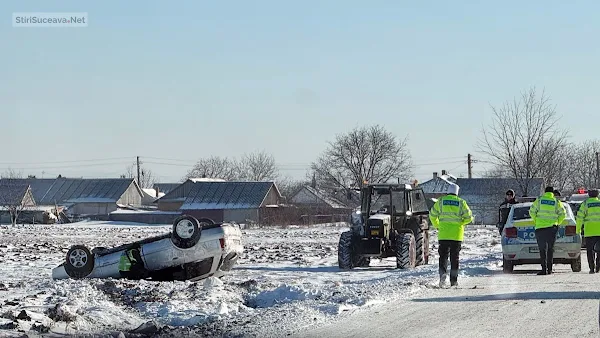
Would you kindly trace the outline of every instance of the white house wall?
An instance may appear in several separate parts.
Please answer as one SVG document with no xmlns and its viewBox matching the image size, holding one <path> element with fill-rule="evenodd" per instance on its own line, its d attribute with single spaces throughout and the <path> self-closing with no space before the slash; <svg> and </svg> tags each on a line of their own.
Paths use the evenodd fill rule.
<svg viewBox="0 0 600 338">
<path fill-rule="evenodd" d="M 131 205 L 142 205 L 142 196 L 140 192 L 137 188 L 134 183 L 132 183 L 123 194 L 116 203 L 118 204 Z"/>
</svg>

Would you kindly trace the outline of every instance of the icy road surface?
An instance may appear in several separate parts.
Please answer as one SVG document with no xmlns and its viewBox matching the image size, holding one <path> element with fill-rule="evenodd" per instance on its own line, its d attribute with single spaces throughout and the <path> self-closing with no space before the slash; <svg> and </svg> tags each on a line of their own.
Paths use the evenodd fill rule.
<svg viewBox="0 0 600 338">
<path fill-rule="evenodd" d="M 382 329 L 378 322 L 398 314 L 397 323 L 408 324 L 394 332 L 406 333 L 419 323 L 431 331 L 413 331 L 417 337 L 425 333 L 431 337 L 440 332 L 453 333 L 451 323 L 460 317 L 464 335 L 475 335 L 482 330 L 493 330 L 498 335 L 516 330 L 512 323 L 527 323 L 528 327 L 517 332 L 528 332 L 544 326 L 526 318 L 543 318 L 550 327 L 559 328 L 558 320 L 569 321 L 566 331 L 554 331 L 550 336 L 588 335 L 596 329 L 598 304 L 594 300 L 598 275 L 576 274 L 562 270 L 554 276 L 536 276 L 525 274 L 502 277 L 500 265 L 501 252 L 496 228 L 473 228 L 467 231 L 462 252 L 461 290 L 439 290 L 432 287 L 437 283 L 436 244 L 433 232 L 431 264 L 408 270 L 397 270 L 393 259 L 372 261 L 372 267 L 343 272 L 337 268 L 337 245 L 339 234 L 347 229 L 343 224 L 304 228 L 269 228 L 244 230 L 245 252 L 237 267 L 221 280 L 213 278 L 196 282 L 164 282 L 113 280 L 51 280 L 51 269 L 61 263 L 69 247 L 75 244 L 109 247 L 170 231 L 170 226 L 152 226 L 104 222 L 82 222 L 68 225 L 0 226 L 0 336 L 39 335 L 77 335 L 92 334 L 96 337 L 128 336 L 141 325 L 151 323 L 142 331 L 155 337 L 203 336 L 208 337 L 279 337 L 295 334 L 303 336 L 312 330 L 331 330 L 325 336 L 356 325 L 376 331 Z M 515 300 L 466 301 L 460 297 L 490 297 L 516 292 Z M 566 301 L 563 292 L 573 291 L 577 300 Z M 510 308 L 517 311 L 510 320 L 502 319 Z M 544 296 L 544 291 L 549 296 L 543 299 L 525 299 Z"/>
<path fill-rule="evenodd" d="M 560 269 L 552 276 L 536 276 L 534 271 L 521 270 L 510 276 L 498 274 L 486 277 L 476 277 L 463 280 L 458 289 L 445 289 L 429 290 L 410 299 L 398 300 L 360 313 L 325 327 L 300 334 L 294 337 L 310 338 L 333 337 L 398 337 L 400 332 L 402 337 L 560 337 L 598 337 L 598 315 L 600 283 L 600 275 L 591 275 L 584 273 L 573 273 L 563 265 L 559 265 Z"/>
</svg>

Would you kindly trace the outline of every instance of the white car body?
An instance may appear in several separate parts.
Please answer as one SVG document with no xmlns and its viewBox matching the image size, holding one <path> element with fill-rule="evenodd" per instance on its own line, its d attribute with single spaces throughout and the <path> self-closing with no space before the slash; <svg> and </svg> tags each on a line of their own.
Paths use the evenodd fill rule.
<svg viewBox="0 0 600 338">
<path fill-rule="evenodd" d="M 502 247 L 504 266 L 505 271 L 507 270 L 512 271 L 512 267 L 516 265 L 533 264 L 541 264 L 538 245 L 535 236 L 535 227 L 533 221 L 529 215 L 529 209 L 533 202 L 513 204 L 502 232 Z M 573 270 L 578 270 L 577 265 L 581 266 L 581 246 L 582 238 L 580 234 L 575 234 L 576 221 L 570 206 L 563 202 L 567 214 L 565 219 L 559 227 L 557 238 L 554 248 L 554 253 L 553 262 L 556 264 L 571 264 Z"/>
<path fill-rule="evenodd" d="M 91 251 L 82 246 L 72 247 L 67 254 L 65 263 L 53 269 L 52 274 L 53 279 L 81 278 L 122 278 L 119 268 L 120 257 L 128 250 L 134 247 L 138 247 L 145 269 L 149 271 L 152 279 L 195 280 L 206 278 L 211 276 L 218 277 L 222 276 L 231 269 L 243 252 L 242 235 L 239 226 L 227 223 L 219 224 L 208 224 L 194 227 L 189 224 L 177 225 L 194 218 L 187 216 L 182 220 L 176 220 L 171 233 L 123 245 L 112 249 L 96 248 Z M 201 229 L 197 239 L 186 248 L 178 247 L 176 238 L 189 238 L 194 229 Z M 187 226 L 190 230 L 187 235 Z"/>
</svg>

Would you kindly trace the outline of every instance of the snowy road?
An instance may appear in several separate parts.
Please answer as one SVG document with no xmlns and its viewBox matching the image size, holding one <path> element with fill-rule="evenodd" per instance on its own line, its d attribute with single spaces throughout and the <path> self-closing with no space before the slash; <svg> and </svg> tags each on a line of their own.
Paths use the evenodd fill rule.
<svg viewBox="0 0 600 338">
<path fill-rule="evenodd" d="M 463 279 L 459 289 L 431 289 L 410 299 L 399 300 L 364 311 L 322 328 L 300 334 L 294 337 L 396 337 L 400 335 L 410 337 L 598 337 L 598 315 L 600 283 L 600 275 L 590 275 L 584 272 L 574 273 L 564 265 L 559 265 L 557 272 L 551 276 L 536 276 L 535 271 L 519 270 L 513 275 L 506 275 L 499 273 L 486 277 L 475 277 Z M 533 265 L 520 268 L 538 268 Z"/>
</svg>

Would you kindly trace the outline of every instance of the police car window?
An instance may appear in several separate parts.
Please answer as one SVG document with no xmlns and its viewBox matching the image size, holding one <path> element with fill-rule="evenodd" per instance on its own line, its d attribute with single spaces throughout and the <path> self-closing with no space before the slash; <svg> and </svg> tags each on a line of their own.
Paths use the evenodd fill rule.
<svg viewBox="0 0 600 338">
<path fill-rule="evenodd" d="M 520 220 L 532 218 L 531 217 L 529 213 L 529 207 L 521 207 L 519 208 L 514 208 L 513 215 L 513 220 Z"/>
</svg>

